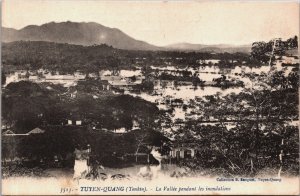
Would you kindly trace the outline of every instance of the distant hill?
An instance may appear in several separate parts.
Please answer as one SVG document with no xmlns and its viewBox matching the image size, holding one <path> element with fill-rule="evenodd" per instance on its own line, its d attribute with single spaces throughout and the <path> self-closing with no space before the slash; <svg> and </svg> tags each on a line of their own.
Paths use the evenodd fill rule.
<svg viewBox="0 0 300 196">
<path fill-rule="evenodd" d="M 251 51 L 251 45 L 243 45 L 239 46 L 233 45 L 224 44 L 208 45 L 199 44 L 183 43 L 176 43 L 178 44 L 173 44 L 165 46 L 166 49 L 168 50 L 187 51 L 196 51 L 205 52 L 224 53 L 224 52 L 233 53 L 237 52 L 250 53 Z"/>
<path fill-rule="evenodd" d="M 11 28 L 2 27 L 2 42 L 27 41 L 44 41 L 49 42 L 64 43 L 87 46 L 94 45 L 106 44 L 115 48 L 129 50 L 139 50 L 168 51 L 172 50 L 179 51 L 189 51 L 210 52 L 217 53 L 230 52 L 228 53 L 242 52 L 246 53 L 250 52 L 251 47 L 250 45 L 238 46 L 222 44 L 214 45 L 208 45 L 184 43 L 179 43 L 170 45 L 163 47 L 152 45 L 146 42 L 137 40 L 129 36 L 117 28 L 110 28 L 94 22 L 72 22 L 68 21 L 59 23 L 51 22 L 39 26 L 35 25 L 30 25 L 18 30 Z"/>
<path fill-rule="evenodd" d="M 54 23 L 56 22 L 47 23 L 40 26 L 32 25 L 27 26 L 19 30 L 8 28 L 2 27 L 2 42 L 25 41 L 46 41 L 60 43 L 66 43 L 80 45 L 85 45 L 85 46 L 97 44 L 106 44 L 114 47 L 115 48 L 131 50 L 159 50 L 160 48 L 142 41 L 137 40 L 127 35 L 118 29 L 106 27 L 100 24 L 92 22 L 87 23 L 83 22 L 79 23 L 75 22 L 69 22 Z"/>
</svg>

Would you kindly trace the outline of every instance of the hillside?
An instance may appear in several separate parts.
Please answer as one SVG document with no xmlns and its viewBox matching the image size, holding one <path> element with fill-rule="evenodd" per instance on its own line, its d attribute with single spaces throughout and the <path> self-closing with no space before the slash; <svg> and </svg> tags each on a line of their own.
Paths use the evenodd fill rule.
<svg viewBox="0 0 300 196">
<path fill-rule="evenodd" d="M 85 46 L 97 44 L 106 44 L 115 48 L 133 50 L 156 50 L 160 49 L 160 48 L 142 41 L 137 40 L 129 36 L 120 30 L 115 28 L 110 28 L 97 23 L 92 22 L 86 23 L 82 22 L 80 23 L 73 22 L 69 22 L 54 23 L 56 22 L 47 23 L 40 26 L 32 25 L 27 26 L 19 30 L 8 28 L 2 27 L 2 42 L 25 41 L 44 41 L 60 43 L 66 43 L 80 45 L 85 45 Z"/>
<path fill-rule="evenodd" d="M 103 69 L 113 69 L 114 67 L 125 68 L 133 68 L 135 64 L 140 66 L 149 65 L 162 65 L 170 64 L 183 66 L 192 65 L 198 65 L 198 59 L 219 59 L 227 63 L 233 59 L 241 61 L 240 62 L 249 60 L 249 55 L 240 53 L 219 53 L 213 54 L 205 52 L 164 51 L 147 51 L 127 50 L 117 49 L 104 44 L 98 45 L 86 46 L 62 43 L 35 41 L 17 41 L 17 42 L 2 43 L 2 64 L 5 68 L 8 65 L 16 66 L 21 69 L 27 68 L 34 69 L 43 68 L 53 70 L 59 70 L 69 72 L 80 70 L 93 71 Z"/>
<path fill-rule="evenodd" d="M 52 69 L 56 69 L 66 71 L 84 70 L 88 67 L 91 71 L 96 67 L 100 68 L 101 67 L 103 68 L 109 65 L 119 65 L 124 55 L 125 50 L 116 49 L 110 46 L 104 44 L 100 45 L 88 46 L 75 45 L 59 43 L 50 42 L 34 41 L 20 41 L 16 42 L 4 43 L 2 46 L 2 65 L 9 65 L 24 66 L 29 65 L 31 69 L 43 68 Z M 125 58 L 122 62 L 124 64 L 128 63 Z"/>
<path fill-rule="evenodd" d="M 172 51 L 196 51 L 203 52 L 222 53 L 226 52 L 233 53 L 238 52 L 249 53 L 251 46 L 246 45 L 244 46 L 236 46 L 223 44 L 211 45 L 184 43 L 179 43 L 161 47 L 150 44 L 146 42 L 137 40 L 129 36 L 117 28 L 110 28 L 94 22 L 72 22 L 68 21 L 59 23 L 51 22 L 39 26 L 35 25 L 30 25 L 18 30 L 11 28 L 2 27 L 2 42 L 27 41 L 44 41 L 49 42 L 64 43 L 87 46 L 105 44 L 119 49 L 132 50 Z"/>
</svg>

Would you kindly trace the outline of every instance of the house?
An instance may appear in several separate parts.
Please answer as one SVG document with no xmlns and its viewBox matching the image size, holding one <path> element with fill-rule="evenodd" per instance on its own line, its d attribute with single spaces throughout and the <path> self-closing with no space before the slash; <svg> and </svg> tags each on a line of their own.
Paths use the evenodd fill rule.
<svg viewBox="0 0 300 196">
<path fill-rule="evenodd" d="M 75 123 L 77 125 L 82 125 L 82 121 L 80 120 L 76 120 Z"/>
<path fill-rule="evenodd" d="M 10 130 L 6 130 L 6 131 L 1 134 L 4 135 L 14 135 L 15 133 L 14 132 Z"/>
<path fill-rule="evenodd" d="M 114 130 L 114 133 L 117 133 L 122 134 L 133 130 L 137 130 L 140 129 L 140 125 L 138 121 L 136 120 L 132 120 L 132 128 L 130 129 L 126 129 L 125 127 L 119 128 Z"/>
<path fill-rule="evenodd" d="M 138 84 L 141 84 L 141 81 L 140 83 L 136 82 L 131 82 L 123 78 L 120 80 L 108 81 L 109 84 L 113 87 L 117 87 L 117 88 L 126 90 L 127 89 L 132 89 L 132 87 Z"/>
<path fill-rule="evenodd" d="M 71 120 L 73 119 L 68 119 L 67 121 L 67 125 L 82 125 L 82 120 L 73 120 L 75 119 Z"/>
<path fill-rule="evenodd" d="M 6 130 L 6 131 L 2 133 L 2 136 L 28 136 L 29 134 L 28 133 L 24 134 L 17 134 L 10 130 Z"/>
<path fill-rule="evenodd" d="M 70 125 L 72 125 L 72 120 L 67 120 L 67 124 Z"/>
<path fill-rule="evenodd" d="M 27 133 L 28 135 L 33 134 L 38 134 L 45 133 L 45 131 L 37 127 L 37 128 L 34 129 Z"/>
<path fill-rule="evenodd" d="M 183 100 L 181 99 L 174 99 L 170 101 L 170 104 L 173 106 L 179 106 L 183 105 Z"/>
<path fill-rule="evenodd" d="M 160 81 L 160 85 L 162 86 L 166 86 L 167 88 L 167 86 L 174 87 L 174 80 L 161 79 Z"/>
<path fill-rule="evenodd" d="M 77 90 L 73 92 L 70 94 L 71 99 L 72 98 L 76 98 L 77 94 Z"/>
<path fill-rule="evenodd" d="M 74 125 L 79 126 L 83 124 L 83 121 L 81 115 L 77 114 L 72 114 L 72 112 L 67 120 L 67 125 Z"/>
<path fill-rule="evenodd" d="M 169 154 L 171 158 L 181 159 L 188 158 L 194 158 L 195 154 L 195 152 L 196 152 L 194 148 L 188 147 L 177 147 L 173 148 L 170 152 L 170 154 Z"/>
<path fill-rule="evenodd" d="M 205 59 L 200 59 L 196 61 L 197 63 L 202 64 L 209 64 L 214 65 L 219 63 L 221 61 L 218 59 L 209 59 L 203 60 Z"/>
<path fill-rule="evenodd" d="M 32 76 L 29 76 L 29 80 L 31 80 L 35 81 L 39 79 L 38 76 L 34 75 L 30 75 Z"/>
<path fill-rule="evenodd" d="M 49 79 L 49 81 L 54 80 L 74 80 L 76 79 L 75 76 L 71 75 L 47 75 L 46 78 L 47 82 Z"/>
<path fill-rule="evenodd" d="M 133 89 L 134 86 L 139 85 L 142 83 L 142 77 L 135 77 L 134 81 L 132 78 L 132 77 L 112 76 L 110 74 L 109 76 L 105 75 L 106 76 L 101 76 L 101 80 L 103 83 L 102 87 L 104 91 L 106 89 L 108 90 L 112 88 L 110 87 L 114 87 L 116 88 L 125 90 L 129 89 Z"/>
<path fill-rule="evenodd" d="M 6 120 L 2 118 L 1 119 L 1 129 L 4 130 L 11 128 L 11 124 Z"/>
<path fill-rule="evenodd" d="M 119 134 L 124 133 L 126 132 L 126 129 L 124 127 L 122 128 L 115 129 L 115 133 L 121 133 Z"/>
<path fill-rule="evenodd" d="M 179 81 L 178 80 L 177 85 L 182 86 L 187 85 L 185 86 L 192 85 L 193 85 L 193 83 L 189 81 Z"/>
<path fill-rule="evenodd" d="M 299 59 L 294 57 L 295 56 L 282 56 L 283 62 L 283 63 L 290 64 L 295 64 L 299 63 Z"/>
<path fill-rule="evenodd" d="M 140 126 L 138 121 L 134 120 L 131 122 L 133 123 L 132 130 L 140 129 Z"/>
<path fill-rule="evenodd" d="M 102 90 L 110 90 L 110 85 L 107 80 L 103 80 L 101 81 L 102 85 Z"/>
<path fill-rule="evenodd" d="M 70 87 L 67 93 L 68 93 L 68 95 L 72 98 L 76 98 L 78 93 L 77 89 L 74 87 Z"/>
</svg>

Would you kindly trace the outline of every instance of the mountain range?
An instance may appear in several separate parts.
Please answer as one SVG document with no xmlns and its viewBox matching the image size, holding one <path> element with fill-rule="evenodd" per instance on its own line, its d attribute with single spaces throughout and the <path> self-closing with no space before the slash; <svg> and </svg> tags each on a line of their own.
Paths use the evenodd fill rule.
<svg viewBox="0 0 300 196">
<path fill-rule="evenodd" d="M 173 44 L 165 46 L 165 48 L 169 50 L 186 51 L 192 51 L 209 52 L 213 52 L 218 53 L 227 52 L 231 53 L 240 52 L 249 53 L 251 50 L 251 45 L 238 45 L 240 46 L 225 44 L 208 45 L 200 44 L 182 43 L 175 43 L 177 44 Z"/>
<path fill-rule="evenodd" d="M 99 44 L 106 44 L 118 49 L 135 50 L 165 50 L 188 51 L 215 52 L 217 53 L 224 52 L 249 52 L 252 46 L 248 45 L 241 46 L 227 45 L 209 45 L 182 43 L 174 44 L 162 47 L 153 45 L 143 41 L 137 40 L 131 37 L 117 28 L 110 28 L 94 22 L 72 22 L 68 21 L 59 23 L 53 22 L 47 23 L 39 26 L 35 25 L 30 25 L 18 30 L 11 28 L 2 27 L 2 42 L 25 41 L 43 41 L 81 45 L 86 45 L 84 46 Z"/>
</svg>

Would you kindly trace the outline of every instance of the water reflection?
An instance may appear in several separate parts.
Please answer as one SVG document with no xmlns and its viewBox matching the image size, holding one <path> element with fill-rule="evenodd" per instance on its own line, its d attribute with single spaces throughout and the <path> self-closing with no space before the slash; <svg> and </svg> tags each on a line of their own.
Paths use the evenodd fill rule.
<svg viewBox="0 0 300 196">
<path fill-rule="evenodd" d="M 152 93 L 126 91 L 123 93 L 139 97 L 145 100 L 156 104 L 161 109 L 166 109 L 171 108 L 169 104 L 165 103 L 167 98 L 170 102 L 175 99 L 181 99 L 185 105 L 190 100 L 205 96 L 218 94 L 225 96 L 231 93 L 238 93 L 242 91 L 244 87 L 233 87 L 224 89 L 217 87 L 208 86 L 202 87 L 195 87 L 190 84 L 180 85 L 174 85 L 174 82 L 170 81 L 166 81 L 156 80 L 155 83 L 154 92 Z M 192 68 L 188 67 L 184 68 L 178 68 L 174 66 L 159 67 L 157 66 L 151 66 L 151 68 L 156 70 L 173 72 L 180 71 L 189 71 L 193 74 L 197 72 L 200 79 L 207 82 L 212 82 L 214 78 L 218 78 L 224 75 L 230 80 L 233 79 L 239 80 L 244 82 L 246 88 L 247 88 L 252 86 L 252 82 L 245 74 L 253 73 L 258 75 L 266 73 L 272 69 L 277 70 L 283 70 L 287 76 L 294 67 L 283 67 L 281 62 L 276 62 L 275 66 L 269 67 L 271 66 L 250 67 L 245 65 L 236 67 L 229 69 L 228 68 L 224 69 L 214 65 L 212 66 L 201 66 L 197 68 Z M 76 85 L 77 81 L 85 79 L 86 74 L 80 72 L 76 72 L 72 74 L 61 74 L 57 72 L 52 72 L 45 70 L 39 70 L 34 72 L 22 70 L 20 70 L 7 75 L 5 86 L 12 82 L 17 82 L 23 80 L 29 80 L 37 82 L 50 82 L 56 84 L 61 84 L 66 87 Z M 188 116 L 193 118 L 188 111 L 184 111 L 182 107 L 175 107 L 172 117 L 173 122 L 177 119 L 184 119 Z M 134 70 L 120 70 L 119 76 L 123 77 L 142 76 L 141 68 Z M 101 77 L 112 75 L 112 71 L 108 70 L 103 70 L 99 72 L 100 79 Z M 90 77 L 99 77 L 94 74 L 89 74 Z"/>
<path fill-rule="evenodd" d="M 162 165 L 162 160 L 167 156 L 162 156 L 158 149 L 153 148 L 150 153 L 148 157 L 151 155 L 158 161 L 158 164 L 135 165 L 130 167 L 122 168 L 105 168 L 99 164 L 98 165 L 88 166 L 87 157 L 78 159 L 78 150 L 75 150 L 76 156 L 74 167 L 74 172 L 73 179 L 78 181 L 84 179 L 100 180 L 115 179 L 133 179 L 131 178 L 150 180 L 160 177 L 164 175 L 171 175 L 170 171 L 183 170 L 174 165 Z"/>
<path fill-rule="evenodd" d="M 188 67 L 184 68 L 180 68 L 173 66 L 160 67 L 158 66 L 151 66 L 152 69 L 162 71 L 172 71 L 170 72 L 179 71 L 189 71 L 193 74 L 197 72 L 201 80 L 207 81 L 211 82 L 214 78 L 218 78 L 223 74 L 229 77 L 237 79 L 244 81 L 248 83 L 249 81 L 243 77 L 242 77 L 245 73 L 249 74 L 250 73 L 259 74 L 266 73 L 270 71 L 270 66 L 251 67 L 244 65 L 240 66 L 236 66 L 233 68 L 222 68 L 212 65 L 214 66 L 200 66 L 197 68 L 192 68 Z M 76 81 L 80 80 L 85 78 L 86 74 L 81 72 L 75 72 L 72 74 L 63 74 L 56 71 L 50 71 L 41 69 L 36 71 L 31 71 L 19 70 L 6 75 L 6 83 L 4 86 L 12 82 L 17 82 L 23 80 L 32 80 L 38 82 L 51 82 L 57 84 L 61 84 L 67 87 L 76 84 Z M 122 77 L 142 76 L 142 73 L 140 67 L 135 70 L 120 70 L 118 74 Z M 275 65 L 271 68 L 278 70 L 285 70 L 285 74 L 289 74 L 293 68 L 292 66 L 284 67 L 282 66 L 282 62 L 277 61 Z M 105 76 L 112 75 L 112 71 L 108 70 L 103 70 L 99 72 L 100 77 Z M 98 77 L 94 74 L 89 74 L 90 77 Z"/>
<path fill-rule="evenodd" d="M 152 150 L 150 154 L 160 163 L 157 165 L 148 165 L 140 168 L 139 173 L 138 171 L 138 176 L 143 178 L 151 180 L 152 179 L 158 178 L 162 169 L 161 160 L 162 162 L 163 157 L 156 149 L 152 149 Z"/>
</svg>

